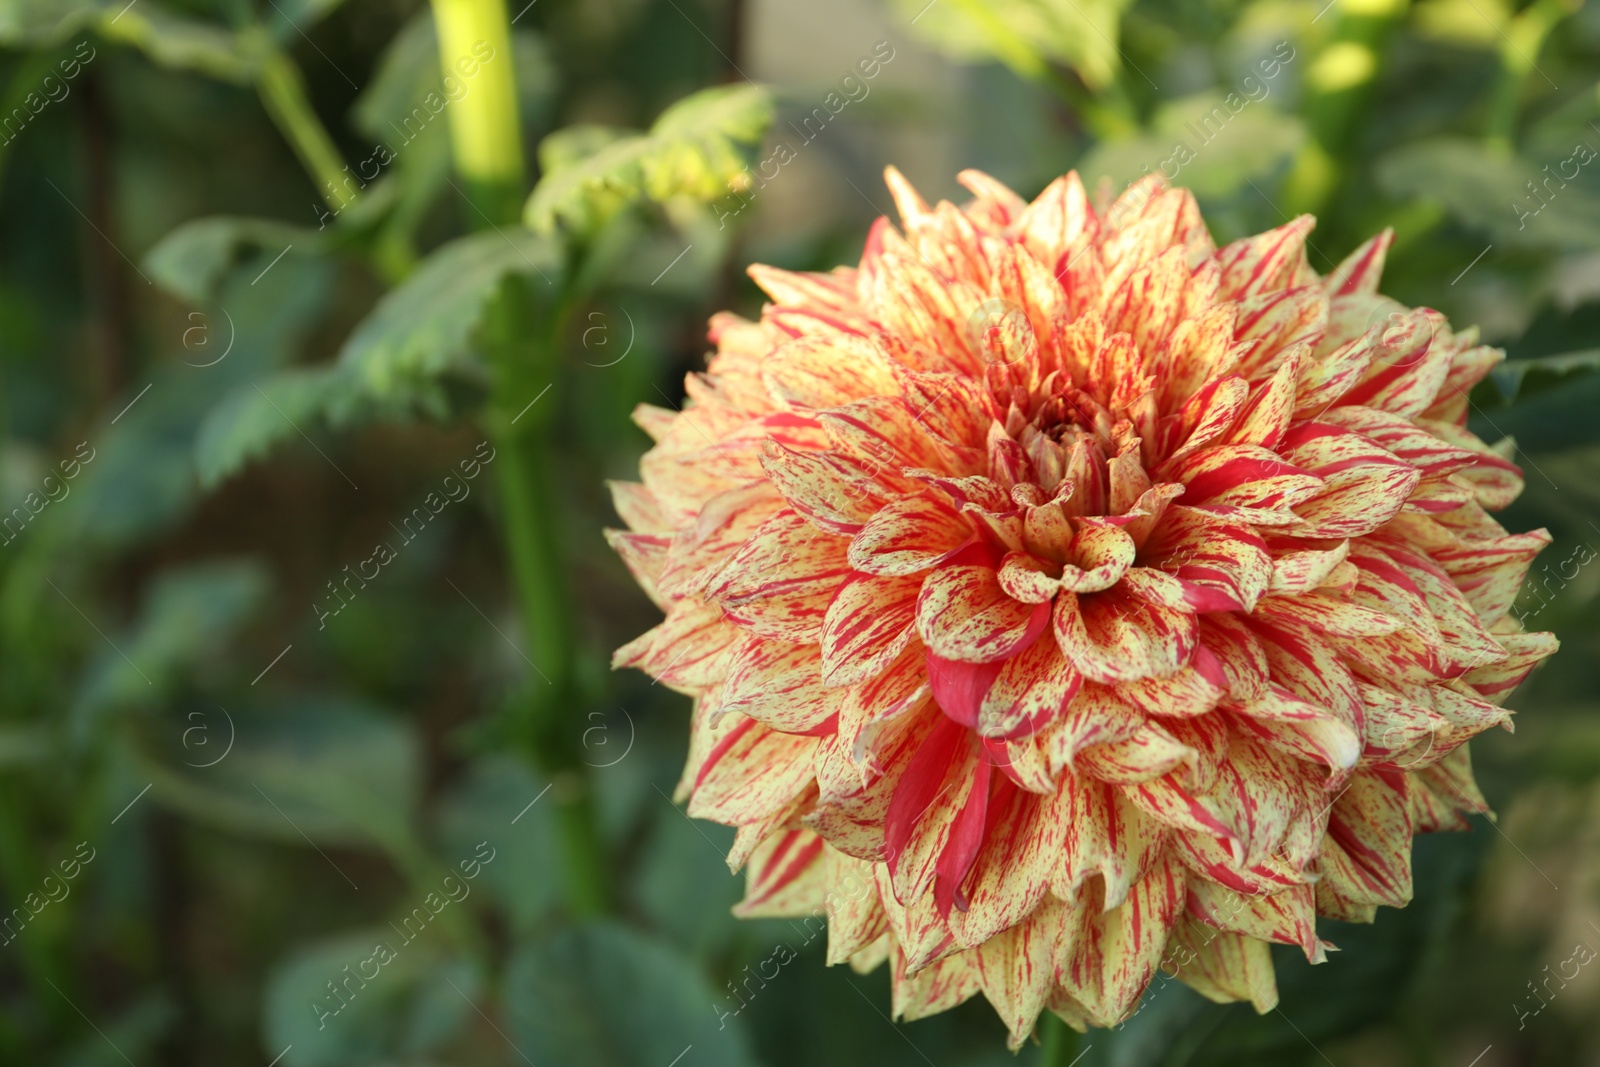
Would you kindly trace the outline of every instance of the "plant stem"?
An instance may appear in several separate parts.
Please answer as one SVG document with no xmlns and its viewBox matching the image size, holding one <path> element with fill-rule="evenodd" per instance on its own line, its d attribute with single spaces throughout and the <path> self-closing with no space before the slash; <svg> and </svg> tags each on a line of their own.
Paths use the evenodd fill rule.
<svg viewBox="0 0 1600 1067">
<path fill-rule="evenodd" d="M 1040 1067 L 1069 1067 L 1079 1056 L 1079 1035 L 1057 1016 L 1052 1012 L 1045 1012 L 1042 1028 L 1042 1054 L 1040 1060 Z"/>
<path fill-rule="evenodd" d="M 353 204 L 359 197 L 358 188 L 327 131 L 311 107 L 299 68 L 289 56 L 273 45 L 262 43 L 256 77 L 256 86 L 267 111 L 317 185 L 319 193 L 327 204 L 337 212 Z"/>
<path fill-rule="evenodd" d="M 466 81 L 471 86 L 467 94 L 451 107 L 450 129 L 455 163 L 475 207 L 497 226 L 515 223 L 521 214 L 525 175 L 510 29 L 503 0 L 433 0 L 443 74 L 462 80 L 469 69 L 477 72 Z"/>
<path fill-rule="evenodd" d="M 558 349 L 571 293 L 534 305 L 523 277 L 511 276 L 486 311 L 483 336 L 492 371 L 491 397 L 484 421 L 494 445 L 504 535 L 526 631 L 527 654 L 536 671 L 521 736 L 535 765 L 552 779 L 552 803 L 562 843 L 568 910 L 581 915 L 600 913 L 608 904 L 605 866 L 578 728 L 568 718 L 577 698 L 573 667 L 577 652 L 565 557 L 560 543 L 557 495 L 551 464 L 553 401 L 537 402 L 556 378 Z M 450 109 L 454 163 L 466 186 L 474 229 L 518 227 L 524 193 L 524 169 L 509 29 L 503 0 L 433 0 L 443 69 L 459 73 L 476 66 L 473 88 Z"/>
<path fill-rule="evenodd" d="M 272 120 L 288 142 L 318 188 L 319 195 L 337 212 L 358 200 L 358 190 L 328 132 L 311 107 L 299 67 L 259 25 L 246 25 L 231 36 L 213 30 L 202 46 L 161 56 L 163 64 L 188 68 L 227 82 L 243 85 L 254 84 Z M 96 31 L 107 40 L 154 52 L 164 30 L 131 5 L 114 15 L 103 15 L 95 24 Z"/>
</svg>

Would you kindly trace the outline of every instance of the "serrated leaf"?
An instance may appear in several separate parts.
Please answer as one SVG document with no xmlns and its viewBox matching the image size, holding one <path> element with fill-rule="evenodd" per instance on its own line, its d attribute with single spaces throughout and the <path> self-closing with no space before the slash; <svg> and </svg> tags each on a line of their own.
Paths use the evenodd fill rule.
<svg viewBox="0 0 1600 1067">
<path fill-rule="evenodd" d="M 201 424 L 195 443 L 196 465 L 201 484 L 208 488 L 219 484 L 250 463 L 264 458 L 282 444 L 299 436 L 303 428 L 324 425 L 335 430 L 370 421 L 424 417 L 444 420 L 450 407 L 438 382 L 428 379 L 412 381 L 381 394 L 370 389 L 350 367 L 336 364 L 309 368 L 292 368 L 238 389 L 222 399 Z"/>
<path fill-rule="evenodd" d="M 235 391 L 224 398 L 203 421 L 195 442 L 195 458 L 201 484 L 209 488 L 226 480 L 231 474 L 267 454 L 297 433 L 296 424 L 311 423 L 324 409 L 339 403 L 334 396 L 345 394 L 335 368 L 322 367 L 284 371 L 264 381 Z"/>
<path fill-rule="evenodd" d="M 1591 445 L 1600 438 L 1600 421 L 1592 418 L 1600 399 L 1600 348 L 1545 357 L 1509 360 L 1491 371 L 1492 386 L 1474 390 L 1478 404 L 1469 416 L 1469 427 L 1489 441 L 1509 436 L 1516 441 L 1519 453 L 1545 455 Z"/>
<path fill-rule="evenodd" d="M 946 55 L 963 62 L 1001 61 L 1025 78 L 1041 79 L 1052 62 L 1072 67 L 1092 89 L 1101 89 L 1110 83 L 1121 66 L 1117 44 L 1121 15 L 1130 0 L 949 0 L 927 5 L 924 0 L 895 0 L 895 8 L 916 33 Z"/>
<path fill-rule="evenodd" d="M 544 1067 L 663 1067 L 692 1047 L 695 1067 L 752 1067 L 755 1063 L 739 1019 L 728 1017 L 720 1028 L 715 1010 L 717 1001 L 700 972 L 673 950 L 629 929 L 607 923 L 563 929 L 548 939 L 524 945 L 513 956 L 505 974 L 504 997 L 512 1042 L 530 1061 Z"/>
<path fill-rule="evenodd" d="M 547 175 L 574 166 L 612 144 L 636 135 L 625 129 L 593 124 L 575 124 L 552 133 L 542 140 L 538 149 L 538 159 L 541 171 Z"/>
<path fill-rule="evenodd" d="M 749 84 L 705 89 L 679 101 L 664 111 L 648 133 L 614 136 L 590 126 L 578 132 L 559 131 L 549 149 L 541 146 L 540 157 L 548 169 L 527 202 L 524 216 L 531 229 L 548 234 L 561 222 L 580 232 L 590 232 L 624 207 L 647 198 L 661 203 L 680 196 L 710 202 L 737 185 L 773 118 L 773 103 L 769 90 Z"/>
<path fill-rule="evenodd" d="M 434 252 L 402 284 L 386 294 L 347 339 L 335 365 L 293 370 L 238 388 L 208 416 L 197 439 L 196 460 L 203 484 L 216 485 L 292 436 L 322 424 L 337 428 L 375 419 L 426 416 L 443 418 L 448 407 L 441 378 L 474 370 L 472 342 L 485 307 L 507 274 L 529 275 L 539 288 L 554 283 L 561 273 L 560 255 L 548 241 L 519 228 L 484 232 L 452 241 Z"/>
<path fill-rule="evenodd" d="M 97 454 L 73 483 L 74 501 L 69 508 L 48 510 L 39 518 L 37 535 L 60 536 L 73 548 L 112 552 L 149 539 L 179 523 L 198 493 L 193 456 L 199 429 L 225 395 L 264 377 L 283 362 L 327 306 L 332 294 L 330 263 L 319 257 L 301 257 L 296 250 L 272 265 L 281 248 L 261 247 L 239 258 L 229 255 L 214 276 L 208 269 L 199 272 L 195 285 L 216 295 L 187 317 L 181 358 L 159 361 L 146 380 L 135 379 L 105 413 L 113 420 L 89 434 Z"/>
<path fill-rule="evenodd" d="M 338 359 L 373 392 L 383 394 L 406 382 L 431 378 L 460 364 L 471 355 L 471 343 L 486 305 L 508 273 L 528 275 L 539 288 L 555 285 L 563 267 L 559 250 L 546 239 L 521 229 L 496 229 L 457 239 L 436 250 L 406 281 L 385 295 L 345 342 Z"/>
<path fill-rule="evenodd" d="M 654 148 L 643 160 L 647 195 L 660 203 L 676 196 L 688 196 L 705 203 L 727 193 L 730 181 L 747 165 L 750 149 L 759 145 L 772 121 L 774 110 L 771 94 L 762 87 L 746 84 L 705 89 L 672 104 L 658 117 L 649 134 Z"/>
</svg>

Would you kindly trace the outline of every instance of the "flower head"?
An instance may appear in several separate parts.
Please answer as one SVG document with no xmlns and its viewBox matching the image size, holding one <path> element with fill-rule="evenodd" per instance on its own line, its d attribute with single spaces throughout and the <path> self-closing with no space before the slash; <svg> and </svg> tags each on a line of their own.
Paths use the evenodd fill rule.
<svg viewBox="0 0 1600 1067">
<path fill-rule="evenodd" d="M 1390 233 L 1371 239 L 1324 278 L 1306 260 L 1310 217 L 1216 249 L 1189 192 L 1145 180 L 1099 211 L 1071 173 L 1029 203 L 980 172 L 961 175 L 974 200 L 930 207 L 891 169 L 904 234 L 879 219 L 857 267 L 820 275 L 751 268 L 770 300 L 757 323 L 719 314 L 708 372 L 690 376 L 682 412 L 642 407 L 636 418 L 657 442 L 642 461 L 642 483 L 614 486 L 627 531 L 611 539 L 667 618 L 616 655 L 695 699 L 689 758 L 678 792 L 692 814 L 739 828 L 729 864 L 749 868 L 742 916 L 826 914 L 829 962 L 892 966 L 895 1012 L 915 1019 L 984 992 L 1020 1045 L 1046 1007 L 1078 1028 L 1126 1019 L 1159 967 L 1213 999 L 1277 1003 L 1269 943 L 1295 944 L 1321 962 L 1317 915 L 1361 922 L 1410 899 L 1412 834 L 1466 826 L 1462 811 L 1485 811 L 1463 742 L 1510 717 L 1500 703 L 1556 642 L 1524 631 L 1507 610 L 1547 533 L 1508 534 L 1490 515 L 1521 491 L 1518 468 L 1464 428 L 1468 391 L 1503 356 L 1427 309 L 1408 309 L 1376 293 Z"/>
</svg>

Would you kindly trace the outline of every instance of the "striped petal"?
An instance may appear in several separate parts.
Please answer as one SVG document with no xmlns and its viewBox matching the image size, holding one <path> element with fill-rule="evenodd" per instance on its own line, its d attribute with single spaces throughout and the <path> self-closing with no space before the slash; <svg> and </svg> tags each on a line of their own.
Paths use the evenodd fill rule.
<svg viewBox="0 0 1600 1067">
<path fill-rule="evenodd" d="M 923 642 L 942 658 L 977 663 L 992 662 L 1015 654 L 1037 637 L 1050 617 L 1048 604 L 1025 604 L 1010 597 L 1000 585 L 992 551 L 980 544 L 965 549 L 931 572 L 922 584 L 917 609 L 917 626 Z"/>
<path fill-rule="evenodd" d="M 1153 975 L 1165 947 L 1168 933 L 1184 908 L 1186 875 L 1184 867 L 1169 856 L 1162 856 L 1134 886 L 1123 904 L 1096 915 L 1083 909 L 1083 930 L 1068 956 L 1061 962 L 1061 985 L 1095 1017 L 1113 1024 L 1127 1015 Z"/>
<path fill-rule="evenodd" d="M 1087 679 L 1108 683 L 1172 675 L 1188 660 L 1196 644 L 1197 628 L 1195 616 L 1115 591 L 1081 597 L 1067 592 L 1056 598 L 1053 618 L 1055 637 L 1071 664 Z"/>
<path fill-rule="evenodd" d="M 827 609 L 821 635 L 821 643 L 825 684 L 846 685 L 873 678 L 892 662 L 913 638 L 920 580 L 914 577 L 881 577 L 858 572 L 843 583 Z"/>
</svg>

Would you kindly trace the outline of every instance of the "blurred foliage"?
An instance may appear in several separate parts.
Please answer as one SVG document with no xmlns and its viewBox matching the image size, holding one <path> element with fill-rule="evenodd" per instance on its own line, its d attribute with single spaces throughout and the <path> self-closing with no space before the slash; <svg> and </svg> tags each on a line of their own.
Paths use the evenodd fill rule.
<svg viewBox="0 0 1600 1067">
<path fill-rule="evenodd" d="M 626 419 L 635 403 L 675 404 L 716 307 L 759 308 L 744 262 L 822 270 L 857 254 L 890 161 L 928 190 L 951 193 L 959 166 L 984 167 L 1029 195 L 1072 165 L 1104 196 L 1156 170 L 1194 189 L 1220 242 L 1315 212 L 1312 263 L 1324 272 L 1376 229 L 1396 228 L 1384 291 L 1480 328 L 1512 356 L 1474 396 L 1473 428 L 1491 440 L 1513 435 L 1529 488 L 1505 521 L 1554 534 L 1518 610 L 1567 646 L 1518 696 L 1519 731 L 1473 746 L 1498 822 L 1416 843 L 1418 900 L 1369 927 L 1326 926 L 1341 951 L 1320 968 L 1280 956 L 1281 1009 L 1261 1018 L 1160 980 L 1127 1026 L 1085 1038 L 1082 1065 L 1577 1064 L 1600 1057 L 1600 971 L 1531 999 L 1577 940 L 1600 947 L 1600 568 L 1589 566 L 1600 540 L 1600 8 L 1570 0 L 835 0 L 813 11 L 712 0 L 519 0 L 500 63 L 510 63 L 527 172 L 513 191 L 522 217 L 489 217 L 481 191 L 454 161 L 450 125 L 478 99 L 480 67 L 442 69 L 434 17 L 419 0 L 0 0 L 0 506 L 0 895 L 13 917 L 0 959 L 0 1063 L 343 1065 L 978 1065 L 1016 1063 L 982 1002 L 903 1028 L 887 1022 L 888 978 L 823 968 L 820 946 L 787 922 L 735 922 L 726 828 L 691 822 L 669 802 L 687 735 L 683 700 L 605 662 L 656 616 L 597 534 L 612 518 L 600 484 L 629 472 L 647 440 Z M 735 983 L 785 949 L 772 993 L 737 1001 Z M 533 603 L 526 577 L 542 565 L 560 574 L 567 602 Z M 71 869 L 67 894 L 35 909 L 46 876 Z M 517 556 L 533 529 L 542 558 Z"/>
</svg>

